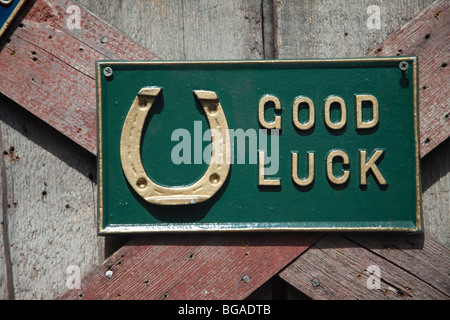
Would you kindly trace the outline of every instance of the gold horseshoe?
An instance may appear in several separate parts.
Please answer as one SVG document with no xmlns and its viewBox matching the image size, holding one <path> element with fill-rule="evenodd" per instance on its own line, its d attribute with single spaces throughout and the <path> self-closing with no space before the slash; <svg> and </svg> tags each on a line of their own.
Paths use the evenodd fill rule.
<svg viewBox="0 0 450 320">
<path fill-rule="evenodd" d="M 190 185 L 184 186 L 167 187 L 156 184 L 147 175 L 143 167 L 140 152 L 141 138 L 145 120 L 156 98 L 161 91 L 160 87 L 147 87 L 141 89 L 135 99 L 126 117 L 121 136 L 120 147 L 120 154 L 123 171 L 129 183 L 137 194 L 150 203 L 161 205 L 181 205 L 198 203 L 208 200 L 219 190 L 227 178 L 230 167 L 230 144 L 228 126 L 221 104 L 216 93 L 212 91 L 194 90 L 194 94 L 198 99 L 203 109 L 211 129 L 211 137 L 213 145 L 211 160 L 208 168 L 202 178 Z M 215 155 L 215 150 L 221 154 Z M 216 162 L 212 159 L 222 159 Z"/>
</svg>

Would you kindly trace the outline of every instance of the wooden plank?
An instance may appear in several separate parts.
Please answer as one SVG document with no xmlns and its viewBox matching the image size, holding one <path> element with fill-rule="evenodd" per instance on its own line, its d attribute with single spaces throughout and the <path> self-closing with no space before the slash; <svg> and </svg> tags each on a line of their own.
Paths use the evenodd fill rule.
<svg viewBox="0 0 450 320">
<path fill-rule="evenodd" d="M 154 55 L 117 31 L 86 10 L 80 8 L 81 18 L 81 29 L 69 29 L 67 22 L 71 15 L 65 11 L 75 2 L 67 0 L 38 0 L 25 5 L 15 22 L 1 40 L 0 67 L 2 74 L 0 81 L 0 92 L 25 108 L 91 152 L 96 154 L 96 126 L 95 71 L 95 60 L 104 59 L 155 59 Z"/>
<path fill-rule="evenodd" d="M 329 234 L 317 243 L 279 274 L 282 278 L 313 299 L 336 299 L 340 300 L 379 299 L 396 299 L 405 300 L 416 299 L 420 300 L 427 299 L 431 300 L 438 299 L 446 300 L 450 297 L 440 290 L 448 285 L 449 279 L 448 274 L 438 280 L 445 282 L 438 287 L 432 285 L 397 265 L 400 254 L 396 255 L 395 260 L 391 261 L 371 251 L 361 247 L 357 244 L 337 234 Z M 380 277 L 379 287 L 372 288 L 366 284 L 376 284 L 373 268 L 378 268 Z M 425 270 L 429 264 L 425 264 L 420 266 Z M 443 258 L 448 260 L 450 255 L 446 254 Z"/>
<path fill-rule="evenodd" d="M 90 10 L 138 43 L 147 48 L 163 59 L 172 60 L 245 59 L 260 59 L 264 58 L 262 32 L 263 26 L 260 0 L 249 0 L 241 1 L 237 0 L 219 1 L 204 0 L 196 1 L 184 1 L 180 0 L 168 1 L 138 1 L 130 2 L 119 0 L 104 2 L 92 0 L 77 0 L 81 5 Z M 112 6 L 116 10 L 109 10 Z"/>
<path fill-rule="evenodd" d="M 364 0 L 300 0 L 286 1 L 274 0 L 277 24 L 275 34 L 279 45 L 279 58 L 290 58 L 295 59 L 318 58 L 357 57 L 364 56 L 372 48 L 381 43 L 421 11 L 433 2 L 433 0 L 380 1 Z M 366 12 L 369 6 L 378 4 L 380 11 L 380 29 L 369 29 L 367 23 L 371 14 Z"/>
<path fill-rule="evenodd" d="M 419 88 L 420 138 L 420 153 L 422 157 L 432 150 L 450 136 L 450 109 L 449 80 L 450 72 L 447 66 L 450 60 L 450 2 L 441 0 L 432 4 L 385 41 L 368 53 L 372 56 L 417 55 L 419 59 Z"/>
<path fill-rule="evenodd" d="M 97 237 L 96 208 L 96 160 L 94 156 L 4 96 L 0 94 L 0 126 L 3 148 L 0 149 L 0 163 L 4 162 L 4 169 L 0 170 L 5 179 L 0 181 L 0 189 L 6 191 L 6 198 L 0 199 L 3 221 L 9 223 L 5 231 L 4 224 L 0 227 L 0 237 L 8 243 L 9 259 L 4 247 L 0 243 L 0 299 L 8 299 L 13 295 L 17 300 L 32 299 L 53 299 L 67 288 L 66 282 L 73 271 L 69 266 L 78 267 L 81 275 L 88 272 L 104 261 L 104 237 Z M 8 285 L 7 293 L 1 288 Z"/>
<path fill-rule="evenodd" d="M 421 162 L 422 184 L 423 216 L 425 232 L 441 243 L 450 248 L 450 217 L 449 213 L 450 209 L 450 139 L 447 139 L 424 157 Z"/>
<path fill-rule="evenodd" d="M 274 233 L 248 233 L 228 234 L 206 234 L 162 235 L 136 237 L 115 253 L 100 266 L 83 278 L 80 289 L 67 290 L 58 299 L 175 299 L 179 300 L 200 299 L 243 299 L 265 282 L 302 252 L 319 239 L 320 234 Z"/>
<path fill-rule="evenodd" d="M 450 249 L 440 244 L 433 239 L 422 234 L 413 235 L 403 234 L 369 234 L 352 234 L 344 235 L 347 239 L 395 264 L 397 266 L 420 279 L 450 297 Z"/>
</svg>

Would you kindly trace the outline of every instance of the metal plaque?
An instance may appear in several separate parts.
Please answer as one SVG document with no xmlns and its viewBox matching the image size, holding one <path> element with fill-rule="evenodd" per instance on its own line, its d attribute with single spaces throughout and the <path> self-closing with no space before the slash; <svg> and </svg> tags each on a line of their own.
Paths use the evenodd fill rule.
<svg viewBox="0 0 450 320">
<path fill-rule="evenodd" d="M 25 2 L 25 0 L 0 0 L 0 38 L 11 23 L 13 19 L 16 15 Z"/>
<path fill-rule="evenodd" d="M 174 231 L 237 231 L 241 230 L 276 231 L 288 230 L 353 231 L 418 231 L 422 228 L 421 213 L 418 132 L 418 70 L 416 57 L 389 57 L 348 59 L 174 62 L 154 61 L 97 61 L 99 233 Z"/>
</svg>

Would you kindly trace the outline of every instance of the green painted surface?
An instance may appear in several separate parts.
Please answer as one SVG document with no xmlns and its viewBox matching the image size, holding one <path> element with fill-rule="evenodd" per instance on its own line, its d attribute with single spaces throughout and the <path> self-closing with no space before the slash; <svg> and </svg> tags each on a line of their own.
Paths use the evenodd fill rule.
<svg viewBox="0 0 450 320">
<path fill-rule="evenodd" d="M 102 132 L 98 134 L 102 146 L 103 174 L 102 178 L 103 214 L 99 220 L 99 230 L 103 232 L 254 229 L 338 229 L 381 228 L 385 230 L 415 230 L 418 226 L 417 215 L 416 144 L 415 139 L 413 57 L 404 57 L 411 66 L 405 73 L 400 70 L 396 59 L 292 62 L 256 63 L 241 62 L 231 63 L 200 63 L 132 64 L 103 61 L 99 63 L 102 106 Z M 201 121 L 203 133 L 209 126 L 198 102 L 194 100 L 193 90 L 209 90 L 217 92 L 230 129 L 260 129 L 258 118 L 258 103 L 262 96 L 269 94 L 276 96 L 281 102 L 282 110 L 275 112 L 268 104 L 265 117 L 269 123 L 275 115 L 282 115 L 282 127 L 279 137 L 279 170 L 273 177 L 281 178 L 281 187 L 258 187 L 258 163 L 249 163 L 251 147 L 247 142 L 244 164 L 237 163 L 238 154 L 234 145 L 234 159 L 227 182 L 213 198 L 203 203 L 183 206 L 161 206 L 148 204 L 133 191 L 122 171 L 119 149 L 121 132 L 125 118 L 138 91 L 147 86 L 163 87 L 162 93 L 153 105 L 144 130 L 141 145 L 142 161 L 148 176 L 157 183 L 168 186 L 187 185 L 199 179 L 206 170 L 208 163 L 194 164 L 196 155 L 194 141 L 203 137 L 194 135 L 194 121 Z M 356 109 L 355 94 L 371 94 L 378 99 L 380 120 L 376 128 L 363 130 L 356 129 Z M 350 177 L 344 185 L 334 186 L 327 178 L 325 157 L 334 149 L 345 150 L 351 164 L 343 168 L 350 171 Z M 292 102 L 300 95 L 309 97 L 315 105 L 315 126 L 310 130 L 302 132 L 293 127 Z M 338 131 L 327 128 L 324 119 L 324 102 L 329 95 L 337 95 L 345 100 L 347 112 L 346 126 Z M 388 183 L 385 187 L 378 184 L 372 173 L 368 174 L 366 187 L 360 186 L 360 148 L 370 156 L 378 149 L 384 150 L 384 155 L 376 165 Z M 307 187 L 296 186 L 291 179 L 291 151 L 299 151 L 299 176 L 307 174 L 307 151 L 315 151 L 315 178 L 313 184 Z M 171 158 L 172 149 L 181 142 L 171 140 L 172 132 L 181 127 L 191 132 L 191 164 L 174 164 Z M 107 80 L 103 75 L 103 68 L 111 66 L 114 75 Z M 300 108 L 300 121 L 305 122 L 308 116 L 306 108 Z M 363 119 L 372 118 L 371 108 L 363 108 Z M 334 164 L 335 176 L 341 175 L 342 163 Z M 332 108 L 332 121 L 337 121 L 341 113 Z M 203 140 L 201 150 L 211 143 Z M 271 144 L 269 135 L 268 139 L 269 153 Z"/>
</svg>

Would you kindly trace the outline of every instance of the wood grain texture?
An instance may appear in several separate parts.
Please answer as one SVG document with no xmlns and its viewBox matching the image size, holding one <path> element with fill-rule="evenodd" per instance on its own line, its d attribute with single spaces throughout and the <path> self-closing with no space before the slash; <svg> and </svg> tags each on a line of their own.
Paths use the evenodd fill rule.
<svg viewBox="0 0 450 320">
<path fill-rule="evenodd" d="M 3 213 L 8 219 L 8 234 L 1 233 L 8 238 L 11 264 L 10 266 L 2 250 L 0 254 L 0 299 L 7 299 L 8 295 L 4 288 L 8 283 L 5 274 L 8 267 L 12 269 L 13 292 L 16 299 L 53 299 L 66 289 L 66 282 L 70 274 L 66 273 L 68 266 L 73 265 L 79 267 L 81 274 L 87 273 L 104 260 L 104 239 L 97 236 L 96 211 L 96 166 L 95 157 L 37 118 L 4 96 L 0 94 L 0 126 L 3 148 L 0 152 L 5 168 L 6 179 L 0 182 L 0 189 L 7 191 L 6 199 L 1 200 Z"/>
<path fill-rule="evenodd" d="M 101 265 L 83 279 L 79 290 L 67 290 L 58 299 L 174 299 L 178 300 L 225 299 L 242 299 L 246 297 L 321 237 L 319 234 L 275 233 L 228 233 L 226 234 L 210 234 L 158 235 L 135 238 L 121 248 Z"/>
<path fill-rule="evenodd" d="M 262 31 L 263 30 L 261 0 L 249 0 L 241 1 L 237 0 L 219 1 L 202 0 L 196 1 L 175 0 L 171 1 L 132 1 L 114 0 L 106 2 L 91 0 L 78 0 L 78 3 L 108 22 L 135 41 L 165 60 L 198 60 L 221 59 L 264 59 Z M 111 6 L 116 10 L 110 10 Z"/>
<path fill-rule="evenodd" d="M 275 0 L 277 19 L 277 33 L 279 45 L 279 57 L 296 59 L 315 58 L 360 57 L 365 55 L 370 50 L 385 40 L 393 33 L 399 29 L 422 10 L 431 4 L 434 0 L 407 0 L 397 1 L 349 0 L 345 1 L 323 0 L 297 0 L 291 1 Z M 367 8 L 371 5 L 378 5 L 380 9 L 380 29 L 368 29 L 367 22 L 371 14 L 367 12 Z"/>
<path fill-rule="evenodd" d="M 436 243 L 430 244 L 431 240 L 427 238 L 423 247 L 413 248 L 421 243 L 416 239 L 408 241 L 405 236 L 370 237 L 366 234 L 359 238 L 367 248 L 345 236 L 330 234 L 323 238 L 279 274 L 282 278 L 313 299 L 364 300 L 380 299 L 421 300 L 446 300 L 450 298 L 449 292 L 450 280 L 448 274 L 450 270 L 450 251 Z M 380 287 L 371 289 L 367 285 L 368 280 L 371 284 L 373 273 L 370 266 L 376 266 L 380 271 Z M 438 259 L 447 260 L 445 266 L 439 263 Z"/>
<path fill-rule="evenodd" d="M 35 115 L 91 152 L 96 154 L 96 119 L 95 76 L 95 61 L 102 59 L 155 59 L 154 55 L 117 31 L 84 9 L 80 8 L 81 18 L 81 29 L 69 29 L 67 22 L 71 15 L 65 11 L 75 2 L 63 0 L 35 0 L 27 3 L 0 43 L 0 67 L 2 74 L 0 81 L 0 92 L 25 108 Z"/>
<path fill-rule="evenodd" d="M 420 152 L 422 157 L 432 150 L 450 136 L 450 97 L 448 93 L 450 89 L 450 70 L 447 66 L 450 61 L 450 2 L 443 0 L 435 2 L 424 10 L 418 15 L 385 41 L 369 52 L 369 56 L 417 55 L 419 60 L 419 103 L 420 125 Z"/>
<path fill-rule="evenodd" d="M 431 236 L 442 244 L 450 248 L 450 140 L 449 138 L 442 143 L 425 156 L 421 161 L 423 217 L 424 223 L 424 229 L 426 233 Z"/>
</svg>

